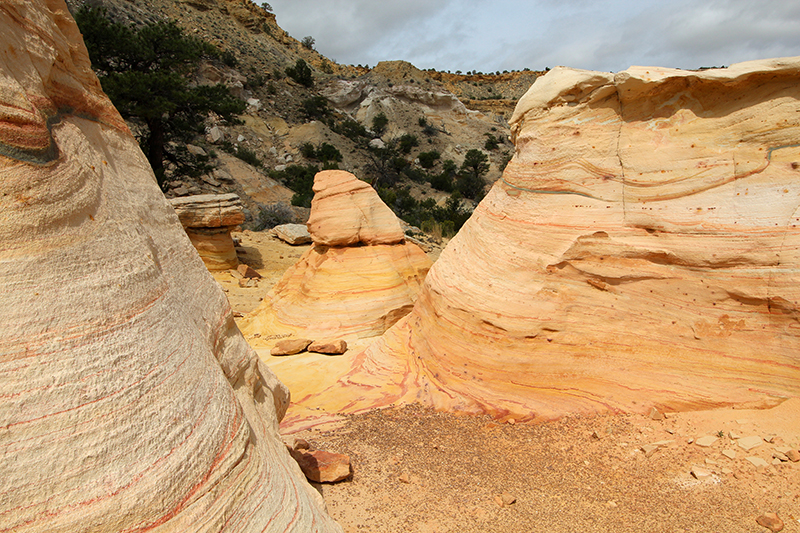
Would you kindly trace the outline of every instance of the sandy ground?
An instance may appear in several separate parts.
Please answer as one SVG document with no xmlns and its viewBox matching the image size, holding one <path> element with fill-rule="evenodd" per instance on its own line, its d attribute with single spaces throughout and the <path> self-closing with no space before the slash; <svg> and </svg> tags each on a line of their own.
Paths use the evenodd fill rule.
<svg viewBox="0 0 800 533">
<path fill-rule="evenodd" d="M 333 430 L 313 429 L 284 437 L 289 444 L 298 436 L 307 439 L 313 447 L 350 455 L 354 473 L 351 479 L 340 483 L 315 485 L 324 497 L 331 515 L 349 532 L 734 532 L 769 532 L 755 521 L 763 512 L 776 512 L 785 524 L 783 532 L 800 532 L 800 464 L 774 458 L 783 450 L 800 447 L 800 399 L 791 399 L 770 410 L 723 410 L 670 414 L 662 421 L 635 414 L 584 418 L 572 417 L 539 425 L 499 424 L 486 417 L 470 417 L 434 412 L 414 405 L 349 416 Z M 239 288 L 237 276 L 227 271 L 213 275 L 226 291 L 234 311 L 250 313 L 287 268 L 295 262 L 308 246 L 291 247 L 264 233 L 243 232 L 240 258 L 264 276 L 257 288 Z M 761 437 L 749 452 L 739 445 L 738 437 Z M 698 437 L 716 437 L 708 447 L 697 444 Z M 768 466 L 756 466 L 747 457 L 764 459 Z"/>
</svg>

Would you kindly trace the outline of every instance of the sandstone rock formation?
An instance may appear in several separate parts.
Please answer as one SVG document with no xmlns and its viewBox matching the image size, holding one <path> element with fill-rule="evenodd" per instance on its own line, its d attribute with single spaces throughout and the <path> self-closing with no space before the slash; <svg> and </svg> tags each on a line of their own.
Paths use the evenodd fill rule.
<svg viewBox="0 0 800 533">
<path fill-rule="evenodd" d="M 494 415 L 519 421 L 557 417 L 566 413 L 674 411 L 728 405 L 769 405 L 800 393 L 800 151 L 797 140 L 800 129 L 800 57 L 739 64 L 723 69 L 698 72 L 636 67 L 616 75 L 559 68 L 538 79 L 518 105 L 512 122 L 517 152 L 504 174 L 432 268 L 413 311 L 354 361 L 356 366 L 326 393 L 308 399 L 333 411 L 353 411 L 399 401 L 422 401 L 441 409 Z"/>
<path fill-rule="evenodd" d="M 25 532 L 132 531 L 341 531 L 323 511 L 319 495 L 309 487 L 278 437 L 277 425 L 288 404 L 288 391 L 258 359 L 235 327 L 227 300 L 198 259 L 172 209 L 168 206 L 133 136 L 105 96 L 91 70 L 85 47 L 63 0 L 7 1 L 0 10 L 0 190 L 0 286 L 0 428 L 0 530 Z"/>
<path fill-rule="evenodd" d="M 170 201 L 190 240 L 209 270 L 226 270 L 236 268 L 239 264 L 231 234 L 245 220 L 241 201 L 235 193 L 227 194 L 209 194 L 175 198 Z"/>
<path fill-rule="evenodd" d="M 243 331 L 248 334 L 258 333 L 264 338 L 277 334 L 289 333 L 313 339 L 353 336 L 360 338 L 380 335 L 411 310 L 431 262 L 418 246 L 404 241 L 403 233 L 395 216 L 370 186 L 344 171 L 324 171 L 317 174 L 314 185 L 315 196 L 312 204 L 308 227 L 314 244 L 273 288 L 259 308 L 242 323 Z"/>
<path fill-rule="evenodd" d="M 330 170 L 318 173 L 314 181 L 313 190 L 315 194 L 312 203 L 312 210 L 307 224 L 308 230 L 314 243 L 323 246 L 340 246 L 398 244 L 404 242 L 404 235 L 397 217 L 381 200 L 375 191 L 365 182 L 359 180 L 353 175 L 344 171 Z"/>
<path fill-rule="evenodd" d="M 412 316 L 387 336 L 382 356 L 420 359 L 414 370 L 431 403 L 456 410 L 486 412 L 525 420 L 573 412 L 674 410 L 770 401 L 800 392 L 800 308 L 800 211 L 800 151 L 796 140 L 800 131 L 800 91 L 796 84 L 800 58 L 738 64 L 726 69 L 695 72 L 635 67 L 615 75 L 558 68 L 538 80 L 519 102 L 511 123 L 518 152 L 503 176 L 431 270 Z"/>
</svg>

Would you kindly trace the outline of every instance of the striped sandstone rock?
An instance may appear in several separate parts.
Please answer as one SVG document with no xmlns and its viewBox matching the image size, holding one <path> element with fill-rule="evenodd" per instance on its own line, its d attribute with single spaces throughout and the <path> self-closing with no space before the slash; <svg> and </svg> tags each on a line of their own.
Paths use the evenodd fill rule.
<svg viewBox="0 0 800 533">
<path fill-rule="evenodd" d="M 734 405 L 769 405 L 800 393 L 800 85 L 800 57 L 735 64 L 728 68 L 698 72 L 639 67 L 615 74 L 556 68 L 538 79 L 518 104 L 511 122 L 517 152 L 504 173 L 430 271 L 413 311 L 354 361 L 354 367 L 327 391 L 307 399 L 332 411 L 354 411 L 401 401 L 419 401 L 450 411 L 490 414 L 519 421 L 552 418 L 571 413 L 672 411 Z"/>
<path fill-rule="evenodd" d="M 288 404 L 288 391 L 258 359 L 235 327 L 227 299 L 205 269 L 160 190 L 137 143 L 95 79 L 79 33 L 62 0 L 8 0 L 0 10 L 0 210 L 0 412 L 0 530 L 24 532 L 210 531 L 342 531 L 325 513 L 319 495 L 309 486 L 278 437 L 277 426 Z"/>
</svg>

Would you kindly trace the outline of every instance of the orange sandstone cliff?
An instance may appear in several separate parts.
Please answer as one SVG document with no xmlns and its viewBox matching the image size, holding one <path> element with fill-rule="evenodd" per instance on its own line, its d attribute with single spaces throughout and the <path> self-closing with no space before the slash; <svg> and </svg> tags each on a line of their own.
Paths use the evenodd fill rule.
<svg viewBox="0 0 800 533">
<path fill-rule="evenodd" d="M 229 304 L 193 249 L 171 207 L 167 204 L 140 149 L 93 75 L 80 35 L 62 0 L 25 1 L 11 0 L 0 5 L 0 241 L 0 450 L 0 530 L 34 532 L 125 531 L 342 531 L 324 512 L 320 496 L 306 482 L 278 437 L 277 426 L 288 404 L 288 392 L 249 347 L 234 324 Z"/>
<path fill-rule="evenodd" d="M 558 68 L 539 78 L 518 104 L 511 122 L 517 152 L 503 175 L 431 269 L 413 311 L 354 361 L 353 367 L 328 390 L 308 400 L 333 411 L 352 411 L 397 402 L 418 401 L 448 410 L 524 420 L 551 418 L 570 413 L 695 409 L 731 405 L 771 405 L 800 392 L 800 110 L 800 57 L 737 64 L 725 69 L 698 72 L 637 67 L 615 74 Z"/>
</svg>

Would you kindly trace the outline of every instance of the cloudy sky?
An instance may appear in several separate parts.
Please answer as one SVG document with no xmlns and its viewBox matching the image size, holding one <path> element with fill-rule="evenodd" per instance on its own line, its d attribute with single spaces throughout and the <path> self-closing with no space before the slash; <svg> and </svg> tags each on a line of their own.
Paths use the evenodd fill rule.
<svg viewBox="0 0 800 533">
<path fill-rule="evenodd" d="M 689 69 L 705 66 L 718 66 L 760 58 L 800 55 L 800 0 L 395 0 L 270 0 L 279 25 L 297 39 L 313 35 L 318 51 L 342 64 L 367 64 L 373 67 L 378 61 L 404 59 L 423 69 L 493 72 L 528 68 L 535 70 L 562 65 L 592 70 L 619 71 L 633 65 L 653 65 Z"/>
</svg>

